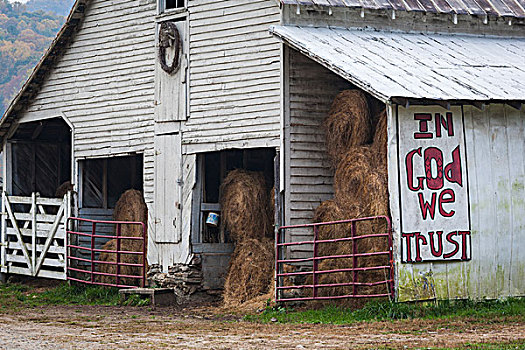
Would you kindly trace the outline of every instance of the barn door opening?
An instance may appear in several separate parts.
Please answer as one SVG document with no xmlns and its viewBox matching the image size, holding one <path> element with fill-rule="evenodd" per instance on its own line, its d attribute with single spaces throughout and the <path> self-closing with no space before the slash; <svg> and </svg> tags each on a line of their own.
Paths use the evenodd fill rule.
<svg viewBox="0 0 525 350">
<path fill-rule="evenodd" d="M 79 162 L 79 218 L 102 221 L 112 221 L 114 209 L 122 194 L 129 189 L 143 191 L 143 154 L 136 154 L 127 156 L 102 158 L 83 160 Z M 99 223 L 97 227 L 97 234 L 111 236 L 115 234 L 115 225 L 108 223 Z M 91 241 L 89 237 L 80 236 L 75 244 L 82 247 L 91 247 Z M 97 237 L 94 241 L 94 249 L 101 249 L 104 244 L 111 239 L 105 237 Z M 91 232 L 91 223 L 84 221 L 79 221 L 78 232 Z M 88 251 L 80 249 L 70 253 L 80 258 L 91 259 Z M 99 252 L 95 253 L 95 258 L 98 258 Z"/>
<path fill-rule="evenodd" d="M 10 273 L 49 278 L 66 279 L 65 221 L 71 212 L 71 199 L 70 195 L 71 185 L 72 163 L 71 128 L 61 117 L 33 122 L 21 123 L 5 145 L 6 163 L 4 190 L 2 196 L 2 206 L 1 259 L 2 273 Z"/>
<path fill-rule="evenodd" d="M 29 196 L 37 192 L 40 196 L 50 198 L 58 194 L 63 198 L 64 192 L 57 192 L 60 186 L 66 182 L 71 181 L 71 131 L 69 126 L 62 118 L 54 118 L 40 121 L 20 124 L 13 136 L 8 140 L 7 148 L 10 173 L 7 180 L 5 189 L 10 195 L 21 196 Z"/>
<path fill-rule="evenodd" d="M 201 154 L 198 158 L 199 165 L 198 172 L 197 187 L 194 194 L 193 225 L 192 239 L 193 253 L 201 254 L 204 283 L 204 288 L 213 290 L 223 288 L 224 280 L 227 273 L 229 261 L 234 248 L 229 232 L 221 224 L 215 225 L 209 223 L 210 215 L 216 214 L 221 215 L 221 207 L 219 202 L 221 186 L 228 173 L 236 169 L 259 172 L 263 174 L 268 188 L 273 188 L 275 179 L 274 174 L 274 160 L 277 151 L 273 148 L 259 148 L 255 149 L 235 149 Z"/>
</svg>

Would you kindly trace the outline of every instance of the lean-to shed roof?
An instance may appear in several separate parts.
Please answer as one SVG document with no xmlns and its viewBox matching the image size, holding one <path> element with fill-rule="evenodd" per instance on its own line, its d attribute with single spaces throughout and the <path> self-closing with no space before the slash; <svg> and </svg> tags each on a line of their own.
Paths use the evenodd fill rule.
<svg viewBox="0 0 525 350">
<path fill-rule="evenodd" d="M 11 102 L 0 121 L 0 140 L 2 140 L 11 127 L 13 118 L 16 118 L 16 112 L 21 109 L 26 105 L 38 90 L 41 83 L 49 71 L 54 65 L 55 60 L 59 57 L 63 49 L 72 36 L 74 35 L 77 24 L 82 20 L 87 4 L 90 0 L 76 0 L 65 23 L 57 34 L 50 46 L 44 54 L 19 92 Z"/>
<path fill-rule="evenodd" d="M 339 7 L 360 8 L 372 10 L 386 10 L 407 11 L 449 14 L 487 16 L 525 18 L 525 0 L 280 0 L 282 4 L 295 5 L 306 5 L 332 7 Z"/>
<path fill-rule="evenodd" d="M 480 37 L 469 35 L 450 35 L 377 31 L 367 30 L 289 26 L 273 26 L 270 31 L 291 47 L 299 51 L 385 102 L 398 98 L 450 101 L 525 101 L 525 38 Z"/>
</svg>

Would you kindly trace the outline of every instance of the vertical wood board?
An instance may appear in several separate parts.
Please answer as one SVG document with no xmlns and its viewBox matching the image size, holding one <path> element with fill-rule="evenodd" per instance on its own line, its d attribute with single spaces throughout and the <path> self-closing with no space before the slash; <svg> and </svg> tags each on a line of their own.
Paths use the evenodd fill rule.
<svg viewBox="0 0 525 350">
<path fill-rule="evenodd" d="M 181 194 L 182 190 L 181 177 L 181 139 L 180 132 L 176 134 L 158 135 L 155 136 L 155 199 L 154 203 L 155 211 L 155 229 L 154 240 L 158 243 L 178 243 L 181 239 Z"/>
</svg>

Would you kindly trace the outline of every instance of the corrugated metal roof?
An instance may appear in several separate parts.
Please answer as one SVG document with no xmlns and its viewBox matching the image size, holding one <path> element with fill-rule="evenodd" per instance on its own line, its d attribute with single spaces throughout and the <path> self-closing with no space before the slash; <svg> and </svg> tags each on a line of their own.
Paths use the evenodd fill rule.
<svg viewBox="0 0 525 350">
<path fill-rule="evenodd" d="M 525 0 L 280 0 L 282 4 L 297 5 L 310 5 L 319 6 L 338 7 L 361 8 L 373 10 L 385 10 L 408 11 L 435 13 L 452 14 L 485 16 L 486 15 L 502 17 L 508 17 L 525 18 Z"/>
<path fill-rule="evenodd" d="M 395 97 L 415 99 L 481 101 L 497 100 L 516 101 L 525 101 L 525 38 L 482 37 L 463 35 L 420 34 L 334 28 L 321 28 L 290 26 L 274 26 L 269 30 L 290 46 L 296 49 L 385 102 Z"/>
</svg>

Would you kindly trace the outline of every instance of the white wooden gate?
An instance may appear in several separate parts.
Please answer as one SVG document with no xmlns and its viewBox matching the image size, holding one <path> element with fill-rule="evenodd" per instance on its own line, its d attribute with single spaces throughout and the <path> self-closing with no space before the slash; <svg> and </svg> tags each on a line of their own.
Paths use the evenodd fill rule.
<svg viewBox="0 0 525 350">
<path fill-rule="evenodd" d="M 1 272 L 57 279 L 66 279 L 66 227 L 67 219 L 71 213 L 71 196 L 69 192 L 63 199 L 55 198 L 43 198 L 34 192 L 31 197 L 9 196 L 3 191 L 2 199 L 1 246 Z"/>
</svg>

